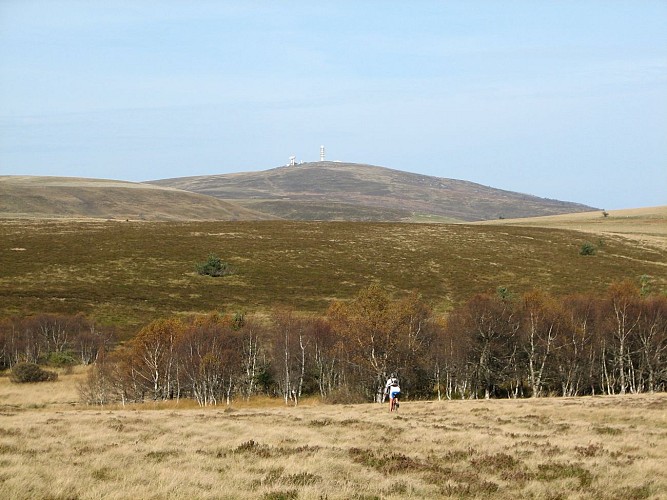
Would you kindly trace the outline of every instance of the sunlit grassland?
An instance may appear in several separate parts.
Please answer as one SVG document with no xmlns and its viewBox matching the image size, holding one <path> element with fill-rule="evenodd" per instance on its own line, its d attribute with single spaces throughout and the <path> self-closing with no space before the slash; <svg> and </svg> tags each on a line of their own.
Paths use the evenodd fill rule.
<svg viewBox="0 0 667 500">
<path fill-rule="evenodd" d="M 112 324 L 128 335 L 153 318 L 172 314 L 202 311 L 263 311 L 275 305 L 287 305 L 301 311 L 322 313 L 333 298 L 347 299 L 372 282 L 380 283 L 392 292 L 418 290 L 437 311 L 444 311 L 479 292 L 494 292 L 500 285 L 517 294 L 535 287 L 559 293 L 602 291 L 613 281 L 650 276 L 655 290 L 667 287 L 667 250 L 638 244 L 619 235 L 598 236 L 556 228 L 430 224 L 314 222 L 165 222 L 4 220 L 0 222 L 0 316 L 46 312 L 85 313 L 103 324 Z M 222 278 L 199 276 L 194 267 L 212 252 L 238 269 L 235 275 Z M 597 249 L 595 256 L 579 255 L 580 245 L 591 240 Z"/>
<path fill-rule="evenodd" d="M 189 402 L 109 408 L 83 407 L 70 401 L 84 373 L 62 374 L 57 382 L 17 386 L 0 377 L 0 497 L 17 499 L 130 498 L 327 498 L 331 499 L 418 498 L 535 498 L 658 499 L 667 496 L 667 394 L 520 400 L 402 402 L 399 414 L 388 414 L 386 404 L 330 406 L 314 402 L 286 407 L 277 400 L 201 409 Z"/>
<path fill-rule="evenodd" d="M 517 219 L 508 219 L 493 221 L 486 221 L 475 223 L 481 225 L 527 226 L 575 230 L 600 236 L 611 235 L 620 235 L 633 240 L 637 244 L 667 248 L 667 205 L 661 206 L 617 210 L 586 212 Z"/>
</svg>

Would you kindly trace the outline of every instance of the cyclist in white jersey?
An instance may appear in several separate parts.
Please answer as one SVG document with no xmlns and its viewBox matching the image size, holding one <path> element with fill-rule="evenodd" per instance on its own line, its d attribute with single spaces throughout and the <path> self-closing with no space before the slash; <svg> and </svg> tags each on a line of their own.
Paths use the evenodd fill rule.
<svg viewBox="0 0 667 500">
<path fill-rule="evenodd" d="M 388 379 L 385 385 L 385 395 L 389 396 L 389 412 L 397 411 L 399 407 L 399 403 L 398 399 L 400 396 L 400 387 L 398 379 L 393 373 Z"/>
</svg>

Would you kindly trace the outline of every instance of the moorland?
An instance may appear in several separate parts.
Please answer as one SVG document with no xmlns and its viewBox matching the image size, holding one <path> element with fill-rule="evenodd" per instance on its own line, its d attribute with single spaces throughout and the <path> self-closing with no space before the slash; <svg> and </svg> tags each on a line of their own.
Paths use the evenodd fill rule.
<svg viewBox="0 0 667 500">
<path fill-rule="evenodd" d="M 140 404 L 88 406 L 81 394 L 94 368 L 79 366 L 60 369 L 57 381 L 14 385 L 7 376 L 0 377 L 0 495 L 4 498 L 332 498 L 584 498 L 617 499 L 663 498 L 667 493 L 664 471 L 667 455 L 667 397 L 664 393 L 554 398 L 436 401 L 403 401 L 397 415 L 376 403 L 327 405 L 318 397 L 304 398 L 295 407 L 278 398 L 234 399 L 231 404 L 200 407 L 191 399 L 157 401 Z M 0 223 L 0 317 L 23 317 L 44 313 L 85 314 L 92 322 L 117 329 L 119 339 L 129 339 L 153 319 L 214 311 L 263 313 L 284 305 L 302 314 L 323 313 L 334 299 L 348 300 L 369 284 L 378 284 L 397 297 L 414 290 L 441 316 L 477 293 L 494 293 L 499 289 L 519 294 L 536 289 L 559 296 L 574 293 L 600 294 L 613 283 L 644 280 L 658 294 L 667 289 L 667 215 L 664 207 L 635 211 L 593 212 L 523 220 L 501 219 L 473 224 L 413 224 L 386 222 L 261 221 L 229 204 L 224 218 L 254 219 L 239 221 L 183 220 L 207 215 L 178 216 L 180 203 L 189 204 L 178 190 L 170 199 L 175 212 L 163 211 L 169 222 L 119 216 L 132 205 L 131 187 L 121 186 L 126 205 L 118 207 L 118 218 L 72 217 L 42 218 L 5 214 Z M 195 267 L 213 253 L 233 266 L 234 273 L 218 278 L 198 274 Z M 92 191 L 90 206 L 100 208 Z M 37 210 L 53 210 L 52 203 Z M 75 200 L 83 199 L 77 186 Z"/>
<path fill-rule="evenodd" d="M 201 409 L 184 400 L 127 406 L 85 407 L 78 402 L 77 384 L 84 380 L 86 370 L 82 366 L 61 374 L 57 381 L 17 386 L 0 377 L 0 497 L 18 499 L 171 498 L 278 499 L 317 498 L 340 499 L 390 499 L 409 498 L 658 499 L 667 496 L 667 393 L 566 398 L 402 402 L 399 412 L 388 414 L 386 404 L 326 405 L 310 400 L 293 407 L 263 399 Z"/>
<path fill-rule="evenodd" d="M 37 314 L 47 312 L 72 314 L 82 312 L 103 325 L 114 325 L 127 336 L 153 319 L 180 313 L 220 311 L 259 312 L 280 304 L 304 312 L 323 312 L 333 299 L 348 299 L 370 283 L 378 283 L 394 294 L 416 290 L 433 309 L 443 313 L 477 293 L 492 293 L 501 286 L 518 294 L 535 288 L 556 294 L 603 291 L 613 282 L 649 276 L 655 291 L 667 288 L 667 251 L 664 230 L 667 225 L 663 210 L 648 240 L 604 229 L 622 224 L 622 213 L 612 213 L 606 218 L 597 212 L 596 232 L 549 227 L 494 224 L 490 225 L 263 221 L 191 221 L 169 222 L 79 219 L 0 219 L 0 316 Z M 235 273 L 220 279 L 197 274 L 195 267 L 213 253 L 234 267 Z M 581 255 L 581 246 L 588 243 L 596 250 L 593 255 Z"/>
</svg>

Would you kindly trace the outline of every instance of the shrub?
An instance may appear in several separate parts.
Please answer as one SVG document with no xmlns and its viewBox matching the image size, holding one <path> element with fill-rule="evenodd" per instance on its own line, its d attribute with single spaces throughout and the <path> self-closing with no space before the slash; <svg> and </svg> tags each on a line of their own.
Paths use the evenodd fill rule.
<svg viewBox="0 0 667 500">
<path fill-rule="evenodd" d="M 197 274 L 206 275 L 214 277 L 218 277 L 233 274 L 234 270 L 228 263 L 224 262 L 214 254 L 210 254 L 206 262 L 196 264 Z"/>
<path fill-rule="evenodd" d="M 580 255 L 594 255 L 596 251 L 596 249 L 594 245 L 590 243 L 586 242 L 580 248 Z"/>
<path fill-rule="evenodd" d="M 49 354 L 48 359 L 48 364 L 55 367 L 70 367 L 77 364 L 77 361 L 72 352 L 66 351 L 61 352 L 53 352 Z"/>
<path fill-rule="evenodd" d="M 49 371 L 41 369 L 37 364 L 31 363 L 19 363 L 13 367 L 10 380 L 15 383 L 32 383 L 56 380 L 58 376 L 56 372 Z"/>
</svg>

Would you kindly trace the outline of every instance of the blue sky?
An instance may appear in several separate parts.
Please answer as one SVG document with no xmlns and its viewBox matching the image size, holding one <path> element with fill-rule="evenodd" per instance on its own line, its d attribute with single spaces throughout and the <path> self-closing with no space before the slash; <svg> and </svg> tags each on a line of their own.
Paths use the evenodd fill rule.
<svg viewBox="0 0 667 500">
<path fill-rule="evenodd" d="M 301 161 L 317 161 L 321 143 L 327 147 L 327 159 L 366 163 L 442 177 L 468 180 L 499 188 L 611 209 L 667 204 L 667 1 L 412 1 L 317 2 L 303 1 L 62 1 L 0 0 L 0 175 L 49 175 L 109 178 L 134 181 L 266 169 L 285 164 L 292 153 Z"/>
</svg>

